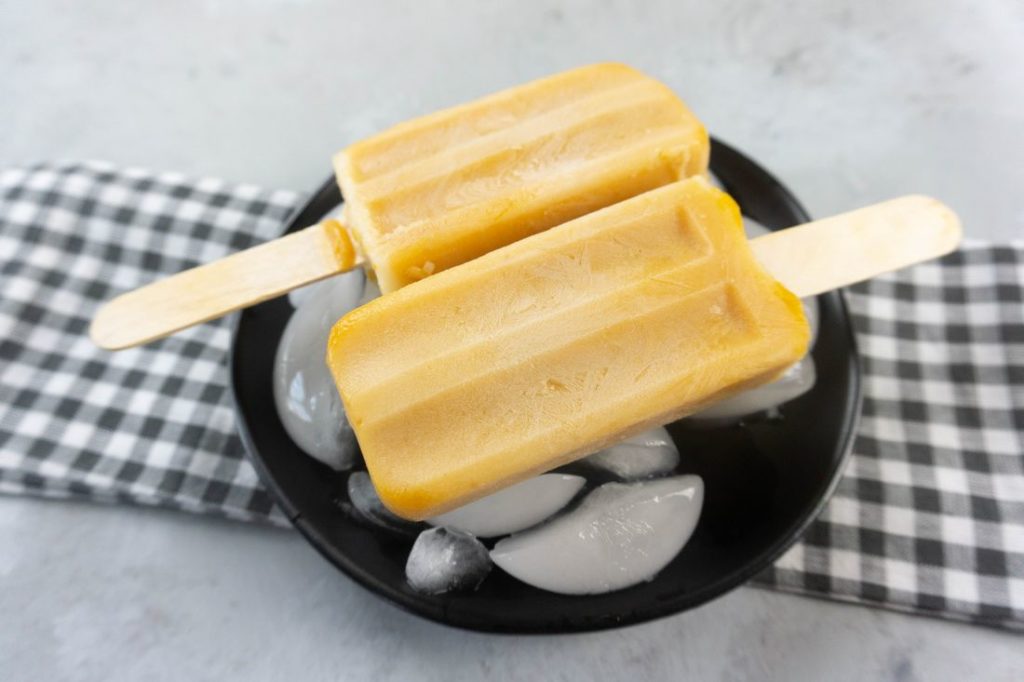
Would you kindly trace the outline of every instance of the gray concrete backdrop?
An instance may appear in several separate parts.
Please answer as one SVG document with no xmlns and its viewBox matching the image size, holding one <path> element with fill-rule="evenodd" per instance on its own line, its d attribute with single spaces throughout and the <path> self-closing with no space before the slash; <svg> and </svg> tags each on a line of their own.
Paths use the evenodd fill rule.
<svg viewBox="0 0 1024 682">
<path fill-rule="evenodd" d="M 598 60 L 623 60 L 668 81 L 708 124 L 713 133 L 749 152 L 778 174 L 817 216 L 911 191 L 936 194 L 960 210 L 971 238 L 1024 238 L 1024 4 L 1018 0 L 865 2 L 418 2 L 299 0 L 180 0 L 173 2 L 0 1 L 0 167 L 53 158 L 90 158 L 295 189 L 310 189 L 327 175 L 333 150 L 389 124 L 564 68 Z M 994 631 L 743 588 L 693 613 L 620 631 L 579 636 L 518 638 L 466 634 L 421 621 L 380 602 L 336 573 L 293 533 L 159 512 L 0 497 L 0 680 L 24 680 L 633 679 L 1022 679 L 1024 647 L 1020 638 Z"/>
</svg>

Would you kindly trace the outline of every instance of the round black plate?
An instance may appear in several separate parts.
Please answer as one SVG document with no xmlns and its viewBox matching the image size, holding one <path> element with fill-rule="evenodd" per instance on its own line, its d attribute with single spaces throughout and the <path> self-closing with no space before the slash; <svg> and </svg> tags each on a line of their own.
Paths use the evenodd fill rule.
<svg viewBox="0 0 1024 682">
<path fill-rule="evenodd" d="M 428 596 L 415 593 L 404 580 L 404 566 L 411 541 L 362 526 L 341 510 L 337 501 L 345 499 L 345 474 L 337 474 L 304 454 L 288 437 L 276 413 L 272 389 L 272 369 L 277 345 L 292 310 L 285 296 L 248 309 L 239 316 L 232 344 L 231 377 L 241 436 L 262 479 L 293 523 L 326 558 L 362 585 L 411 612 L 448 625 L 484 631 L 523 633 L 547 633 L 593 630 L 641 622 L 693 608 L 741 584 L 766 567 L 786 550 L 819 512 L 836 485 L 852 443 L 860 407 L 859 371 L 852 327 L 842 296 L 835 292 L 820 297 L 821 326 L 814 354 L 818 375 L 815 389 L 783 407 L 781 419 L 705 431 L 689 429 L 677 423 L 668 427 L 683 456 L 680 471 L 700 473 L 706 483 L 704 514 L 687 546 L 652 582 L 596 597 L 562 596 L 532 588 L 495 569 L 476 593 Z M 772 176 L 738 151 L 714 140 L 710 167 L 749 216 L 774 230 L 809 220 L 794 197 Z M 313 223 L 342 201 L 336 183 L 330 178 L 290 220 L 287 233 Z"/>
</svg>

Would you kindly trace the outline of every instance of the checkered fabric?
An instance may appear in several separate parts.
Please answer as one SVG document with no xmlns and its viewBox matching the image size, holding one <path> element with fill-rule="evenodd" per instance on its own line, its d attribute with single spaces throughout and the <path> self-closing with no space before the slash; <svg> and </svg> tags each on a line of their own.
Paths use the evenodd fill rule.
<svg viewBox="0 0 1024 682">
<path fill-rule="evenodd" d="M 89 321 L 100 304 L 120 292 L 278 235 L 283 221 L 301 198 L 293 192 L 275 192 L 209 179 L 192 182 L 177 174 L 156 174 L 91 162 L 47 164 L 0 174 L 0 492 L 122 501 L 208 512 L 241 519 L 265 519 L 285 523 L 245 457 L 229 402 L 225 357 L 230 335 L 227 320 L 200 326 L 142 348 L 110 353 L 95 348 L 86 336 Z"/>
<path fill-rule="evenodd" d="M 114 294 L 276 235 L 299 195 L 91 163 L 61 163 L 0 172 L 0 492 L 132 502 L 285 524 L 244 457 L 228 401 L 225 356 L 230 336 L 225 322 L 204 325 L 146 347 L 112 354 L 95 349 L 84 334 L 96 307 Z M 1004 247 L 971 246 L 947 258 L 855 287 L 847 291 L 863 354 L 865 409 L 852 459 L 833 499 L 802 540 L 754 583 L 785 590 L 1024 630 L 1024 244 Z"/>
<path fill-rule="evenodd" d="M 1024 243 L 998 247 L 972 244 L 946 258 L 875 279 L 847 289 L 863 366 L 864 410 L 852 458 L 832 499 L 798 544 L 756 580 L 760 585 L 1015 629 L 1024 629 Z"/>
</svg>

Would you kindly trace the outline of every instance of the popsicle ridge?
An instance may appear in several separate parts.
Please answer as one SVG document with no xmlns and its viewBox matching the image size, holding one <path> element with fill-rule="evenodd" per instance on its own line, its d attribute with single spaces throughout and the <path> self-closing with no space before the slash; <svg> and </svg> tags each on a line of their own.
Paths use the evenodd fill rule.
<svg viewBox="0 0 1024 682">
<path fill-rule="evenodd" d="M 572 170 L 573 165 L 621 148 L 625 144 L 636 146 L 675 129 L 684 110 L 681 102 L 673 95 L 659 89 L 652 92 L 647 82 L 592 97 L 575 105 L 572 115 L 558 109 L 539 119 L 530 120 L 393 169 L 387 173 L 365 181 L 359 194 L 370 210 L 378 214 L 383 232 L 406 226 L 411 220 L 421 220 L 474 201 L 483 201 L 503 193 L 509 176 L 540 181 Z M 422 195 L 434 200 L 423 207 Z M 468 190 L 462 194 L 450 195 L 453 189 Z"/>
<path fill-rule="evenodd" d="M 576 68 L 503 90 L 470 102 L 445 109 L 402 123 L 349 147 L 346 160 L 354 180 L 363 181 L 388 173 L 393 169 L 508 128 L 516 123 L 560 109 L 575 107 L 580 100 L 601 93 L 635 85 L 638 79 L 658 83 L 629 66 L 611 63 L 603 63 Z"/>
<path fill-rule="evenodd" d="M 435 514 L 581 456 L 645 428 L 683 416 L 727 394 L 770 379 L 804 354 L 809 334 L 798 300 L 756 265 L 744 236 L 738 209 L 728 196 L 696 177 L 660 188 L 526 239 L 373 302 L 349 314 L 333 328 L 327 358 L 382 500 L 396 512 L 414 519 Z"/>
<path fill-rule="evenodd" d="M 667 86 L 624 65 L 600 64 L 566 72 L 412 121 L 347 147 L 334 158 L 336 173 L 349 207 L 348 219 L 359 243 L 373 265 L 382 291 L 388 292 L 535 233 L 648 190 L 706 170 L 710 143 L 704 127 Z"/>
</svg>

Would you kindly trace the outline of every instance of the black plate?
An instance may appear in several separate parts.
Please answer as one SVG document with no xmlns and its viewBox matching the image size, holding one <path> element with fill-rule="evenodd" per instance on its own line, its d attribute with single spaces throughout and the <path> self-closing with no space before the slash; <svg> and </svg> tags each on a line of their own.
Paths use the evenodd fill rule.
<svg viewBox="0 0 1024 682">
<path fill-rule="evenodd" d="M 272 371 L 276 348 L 292 310 L 285 296 L 251 308 L 240 314 L 232 343 L 231 376 L 241 436 L 262 479 L 295 525 L 326 558 L 363 586 L 411 612 L 445 624 L 482 631 L 525 633 L 550 633 L 602 629 L 645 621 L 693 608 L 745 582 L 780 556 L 798 537 L 823 506 L 836 485 L 853 440 L 860 407 L 859 371 L 852 327 L 842 296 L 835 292 L 820 297 L 821 330 L 813 353 L 819 375 L 814 390 L 784 406 L 782 419 L 706 431 L 691 430 L 677 424 L 668 427 L 683 456 L 680 471 L 700 473 L 706 482 L 706 501 L 702 517 L 687 547 L 651 582 L 608 594 L 582 597 L 557 595 L 532 588 L 495 569 L 475 594 L 424 596 L 411 590 L 404 580 L 404 566 L 411 541 L 372 530 L 354 521 L 338 507 L 345 499 L 345 474 L 337 474 L 305 455 L 288 437 L 274 408 Z M 713 141 L 711 168 L 748 215 L 773 230 L 806 221 L 809 217 L 788 190 L 754 162 L 727 145 Z M 333 179 L 328 180 L 290 220 L 287 233 L 313 223 L 340 203 L 341 195 Z"/>
</svg>

